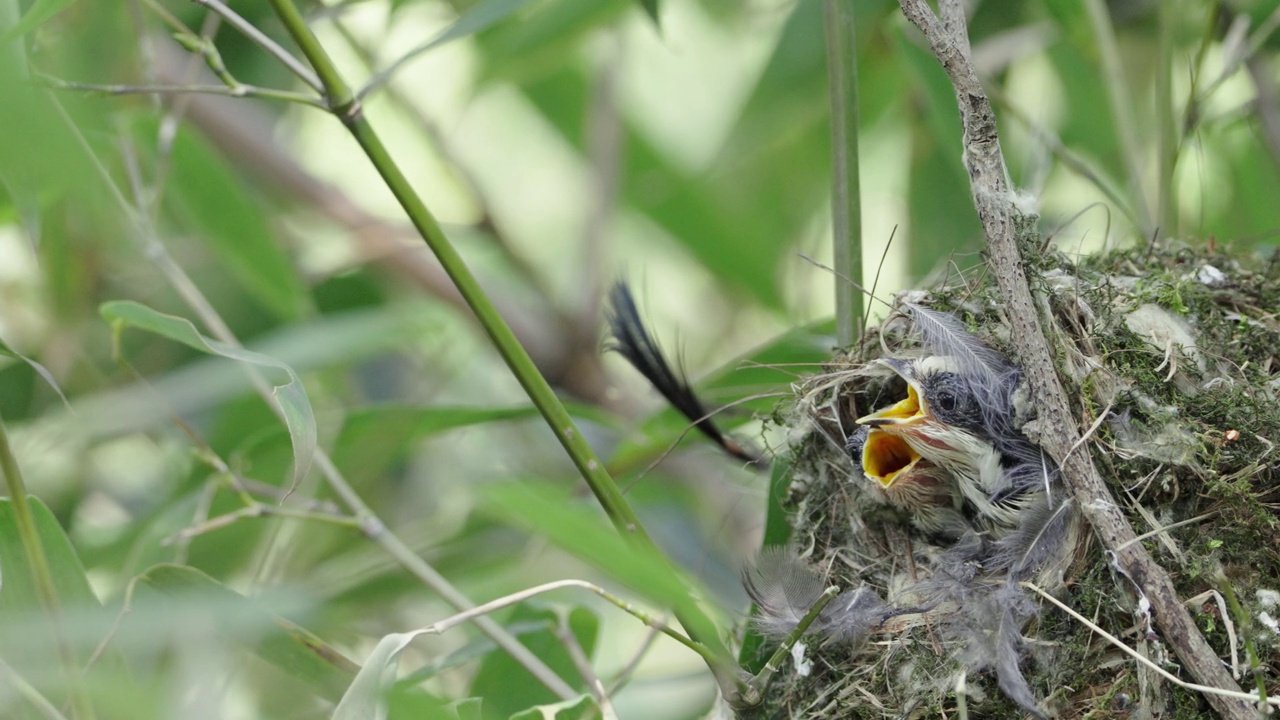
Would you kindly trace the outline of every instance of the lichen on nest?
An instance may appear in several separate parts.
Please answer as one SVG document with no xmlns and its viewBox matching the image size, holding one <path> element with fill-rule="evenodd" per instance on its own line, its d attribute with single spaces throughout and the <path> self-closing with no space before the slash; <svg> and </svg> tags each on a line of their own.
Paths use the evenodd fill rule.
<svg viewBox="0 0 1280 720">
<path fill-rule="evenodd" d="M 1092 429 L 1085 442 L 1115 499 L 1158 562 L 1168 569 L 1210 643 L 1249 688 L 1261 683 L 1274 696 L 1280 656 L 1280 523 L 1277 517 L 1280 421 L 1280 263 L 1229 251 L 1210 248 L 1140 248 L 1087 257 L 1074 265 L 1061 257 L 1033 283 L 1043 316 L 1053 316 L 1050 338 L 1082 431 Z M 788 410 L 778 414 L 790 437 L 793 542 L 832 582 L 848 589 L 866 582 L 894 605 L 907 606 L 915 583 L 928 579 L 943 545 L 913 528 L 901 511 L 887 504 L 844 447 L 855 419 L 904 397 L 903 380 L 868 362 L 881 356 L 919 353 L 908 314 L 894 313 L 846 353 L 833 358 L 823 373 L 800 384 Z M 931 608 L 927 613 L 895 617 L 858 648 L 809 640 L 804 676 L 792 664 L 774 680 L 764 705 L 751 716 L 787 718 L 952 717 L 957 707 L 956 687 L 963 678 L 968 718 L 1010 718 L 1022 713 L 1000 693 L 990 673 L 968 673 L 965 642 L 947 629 L 947 608 Z M 1028 640 L 1022 666 L 1042 707 L 1060 717 L 1120 718 L 1137 717 L 1196 718 L 1212 715 L 1200 694 L 1170 685 L 1063 613 L 1047 605 L 1023 633 Z M 1078 543 L 1060 599 L 1154 662 L 1177 675 L 1171 651 L 1154 630 L 1135 582 L 1114 570 L 1096 543 Z M 910 301 L 955 314 L 983 341 L 1008 355 L 1009 344 L 999 294 L 990 283 L 953 283 L 911 295 Z M 1034 420 L 1023 431 L 1035 440 Z"/>
</svg>

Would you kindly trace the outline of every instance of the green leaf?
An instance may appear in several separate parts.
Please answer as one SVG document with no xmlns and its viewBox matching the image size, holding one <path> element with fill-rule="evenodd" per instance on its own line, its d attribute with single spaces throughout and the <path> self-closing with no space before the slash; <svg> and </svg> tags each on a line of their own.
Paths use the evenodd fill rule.
<svg viewBox="0 0 1280 720">
<path fill-rule="evenodd" d="M 341 697 L 357 676 L 358 666 L 319 637 L 281 616 L 267 612 L 257 602 L 229 589 L 209 576 L 190 567 L 162 563 L 151 568 L 139 577 L 140 583 L 179 603 L 180 612 L 190 612 L 192 599 L 226 610 L 212 614 L 223 636 L 245 643 L 252 653 L 315 689 L 322 697 L 334 701 Z M 261 629 L 251 635 L 242 632 L 246 624 Z"/>
<path fill-rule="evenodd" d="M 590 696 L 585 695 L 556 703 L 531 707 L 510 716 L 510 720 L 567 720 L 587 716 L 594 702 Z"/>
<path fill-rule="evenodd" d="M 166 203 L 199 231 L 202 238 L 231 273 L 255 299 L 279 319 L 293 319 L 299 316 L 309 301 L 307 291 L 298 276 L 288 255 L 280 248 L 263 205 L 243 179 L 237 176 L 224 160 L 212 151 L 200 136 L 190 131 L 180 131 L 175 137 L 171 167 L 172 176 L 166 196 Z"/>
<path fill-rule="evenodd" d="M 660 16 L 659 0 L 637 0 L 645 12 L 649 17 L 653 23 L 656 29 L 660 29 L 661 25 Z"/>
<path fill-rule="evenodd" d="M 488 29 L 528 5 L 532 0 L 481 0 L 472 6 L 449 27 L 420 49 L 413 50 L 413 54 L 421 53 L 460 38 Z"/>
<path fill-rule="evenodd" d="M 399 405 L 388 405 L 360 409 L 349 415 L 334 446 L 333 459 L 351 482 L 358 485 L 364 479 L 384 477 L 391 463 L 412 450 L 414 441 L 432 434 L 472 425 L 537 417 L 537 410 L 531 406 L 496 408 L 445 406 L 421 407 Z"/>
<path fill-rule="evenodd" d="M 559 698 L 506 653 L 495 653 L 487 655 L 469 688 L 469 695 L 483 698 L 487 715 L 522 717 L 535 706 L 556 703 Z M 519 634 L 519 641 L 528 648 L 562 678 L 577 678 L 581 675 L 557 634 L 561 612 L 537 602 L 526 602 L 517 607 L 505 624 L 509 626 L 531 624 L 539 627 L 537 631 Z M 572 633 L 588 657 L 594 652 L 599 631 L 599 619 L 593 612 L 581 606 L 568 610 L 567 622 Z"/>
<path fill-rule="evenodd" d="M 39 498 L 29 495 L 29 502 L 35 524 L 53 579 L 60 603 L 64 607 L 81 606 L 100 607 L 100 603 L 90 587 L 82 564 L 74 548 L 55 517 Z M 2 498 L 0 504 L 0 616 L 10 617 L 20 612 L 36 610 L 41 607 L 23 546 L 18 532 L 11 498 Z"/>
<path fill-rule="evenodd" d="M 331 720 L 385 720 L 388 716 L 384 697 L 393 686 L 401 653 L 413 639 L 430 631 L 424 629 L 406 633 L 388 634 L 381 639 L 343 695 L 333 715 Z"/>
<path fill-rule="evenodd" d="M 81 560 L 55 517 L 39 498 L 28 495 L 28 505 L 51 578 L 60 614 L 57 627 L 52 625 L 38 591 L 27 551 L 18 528 L 15 510 L 11 498 L 0 498 L 0 647 L 4 647 L 6 659 L 30 677 L 58 678 L 60 647 L 68 644 L 80 667 L 92 654 L 99 638 L 100 602 L 90 586 Z M 41 682 L 41 690 L 55 705 L 66 701 L 67 688 L 59 683 Z M 117 658 L 107 657 L 112 677 L 119 680 Z M 99 666 L 96 677 L 105 677 L 106 668 Z"/>
<path fill-rule="evenodd" d="M 56 380 L 50 371 L 43 365 L 10 348 L 0 337 L 0 356 L 6 356 L 25 363 L 31 367 L 47 384 L 51 386 L 61 399 L 65 405 L 69 407 L 68 401 Z"/>
<path fill-rule="evenodd" d="M 0 45 L 6 44 L 42 26 L 65 8 L 70 5 L 73 0 L 35 0 L 19 20 L 17 24 L 7 30 L 0 38 Z"/>
<path fill-rule="evenodd" d="M 501 24 L 482 36 L 483 55 L 487 63 L 486 73 L 490 75 L 529 77 L 562 67 L 577 54 L 569 50 L 576 41 L 601 27 L 613 22 L 632 6 L 631 0 L 542 0 L 530 12 L 522 14 L 519 22 Z"/>
<path fill-rule="evenodd" d="M 567 489 L 529 481 L 496 485 L 485 489 L 486 511 L 512 524 L 547 538 L 567 552 L 591 564 L 633 591 L 640 593 L 665 607 L 686 607 L 694 596 L 709 597 L 707 593 L 694 590 L 689 579 L 673 574 L 671 565 L 664 560 L 623 539 L 602 517 L 598 508 L 570 500 Z"/>
<path fill-rule="evenodd" d="M 283 414 L 293 447 L 294 466 L 291 490 L 295 488 L 307 472 L 313 459 L 317 443 L 317 430 L 314 415 L 300 379 L 291 367 L 271 357 L 203 337 L 188 320 L 159 312 L 134 301 L 112 301 L 101 305 L 100 314 L 112 324 L 115 343 L 119 347 L 119 337 L 125 327 L 132 327 L 154 333 L 202 352 L 281 371 L 287 376 L 287 382 L 274 387 L 273 394 Z"/>
</svg>

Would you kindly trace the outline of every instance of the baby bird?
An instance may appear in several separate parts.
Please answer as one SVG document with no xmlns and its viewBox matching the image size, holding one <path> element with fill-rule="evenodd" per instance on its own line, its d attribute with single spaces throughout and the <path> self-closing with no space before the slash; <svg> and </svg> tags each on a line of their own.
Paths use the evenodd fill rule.
<svg viewBox="0 0 1280 720">
<path fill-rule="evenodd" d="M 971 528 L 961 511 L 963 499 L 953 478 L 942 466 L 924 458 L 899 436 L 879 429 L 862 427 L 850 437 L 847 446 L 850 455 L 860 464 L 864 477 L 869 480 L 885 503 L 906 513 L 913 527 L 927 535 L 949 543 L 958 539 Z"/>
</svg>

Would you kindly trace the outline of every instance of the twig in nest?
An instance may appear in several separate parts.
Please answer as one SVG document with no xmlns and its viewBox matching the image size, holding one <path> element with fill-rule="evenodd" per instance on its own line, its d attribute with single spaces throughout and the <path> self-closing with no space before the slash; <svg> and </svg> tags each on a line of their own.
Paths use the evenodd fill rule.
<svg viewBox="0 0 1280 720">
<path fill-rule="evenodd" d="M 1129 542 L 1136 535 L 1103 482 L 1089 454 L 1069 452 L 1082 436 L 1071 414 L 1027 280 L 1019 242 L 1033 225 L 1033 219 L 1023 214 L 1009 185 L 994 114 L 971 60 L 962 0 L 939 0 L 939 15 L 935 15 L 924 0 L 899 0 L 905 16 L 920 29 L 954 87 L 963 127 L 963 157 L 970 179 L 973 198 L 987 238 L 991 266 L 1006 305 L 1015 355 L 1031 384 L 1042 428 L 1042 446 L 1059 462 L 1067 486 L 1105 548 L 1114 551 L 1116 565 L 1142 587 L 1143 593 L 1150 601 L 1155 620 L 1191 676 L 1201 683 L 1192 687 L 1202 692 L 1217 712 L 1225 718 L 1252 720 L 1257 714 L 1177 598 L 1170 576 L 1139 544 Z"/>
</svg>

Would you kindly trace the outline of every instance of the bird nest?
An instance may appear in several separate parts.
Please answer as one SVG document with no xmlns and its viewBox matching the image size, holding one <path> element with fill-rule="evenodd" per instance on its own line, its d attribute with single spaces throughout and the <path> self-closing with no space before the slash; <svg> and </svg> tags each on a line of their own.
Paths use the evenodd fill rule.
<svg viewBox="0 0 1280 720">
<path fill-rule="evenodd" d="M 1280 524 L 1276 514 L 1280 427 L 1280 264 L 1211 250 L 1145 248 L 1041 268 L 1034 288 L 1057 352 L 1056 363 L 1087 441 L 1074 452 L 1089 452 L 1118 504 L 1152 556 L 1168 570 L 1208 643 L 1247 688 L 1262 687 L 1275 695 L 1275 669 L 1280 661 Z M 922 353 L 910 312 L 896 312 L 817 376 L 800 385 L 785 424 L 791 438 L 791 474 L 786 503 L 793 525 L 792 546 L 830 583 L 845 588 L 870 587 L 893 608 L 909 609 L 929 599 L 918 590 L 949 579 L 938 571 L 952 541 L 920 531 L 908 512 L 887 500 L 846 444 L 859 418 L 900 401 L 908 394 L 905 382 L 873 359 Z M 1059 717 L 1122 718 L 1200 718 L 1212 714 L 1201 694 L 1161 679 L 1160 670 L 1179 676 L 1176 658 L 1152 620 L 1140 582 L 1119 572 L 1087 530 L 1064 551 L 1058 583 L 1045 589 L 1088 620 L 1089 625 L 1029 591 L 1039 609 L 1026 615 L 1017 662 L 1041 710 Z M 957 717 L 1010 718 L 1026 714 L 998 688 L 991 659 L 974 652 L 973 636 L 982 620 L 949 602 L 888 616 L 865 640 L 842 642 L 816 637 L 781 670 L 754 716 L 777 718 Z M 1007 320 L 995 289 L 987 285 L 958 283 L 898 299 L 953 314 L 989 347 L 1008 355 Z M 1088 625 L 1105 631 L 1143 658 L 1137 661 Z M 1034 442 L 1038 430 L 1033 419 L 1020 428 Z"/>
</svg>

